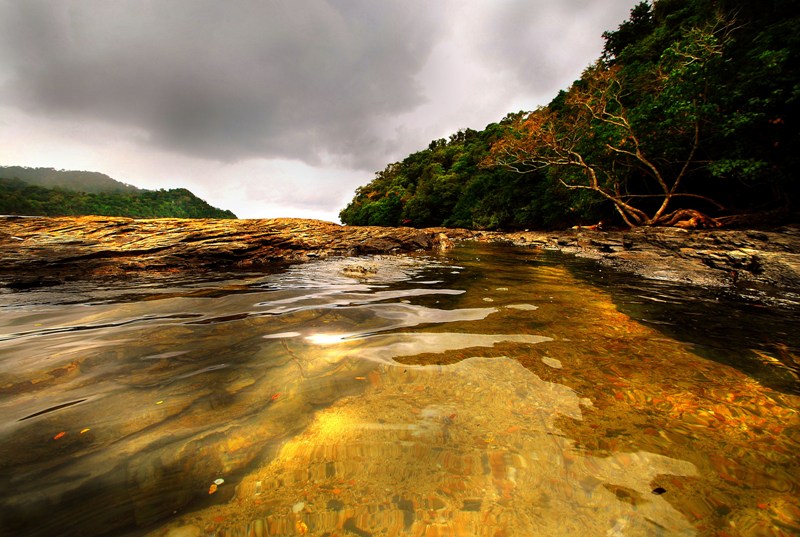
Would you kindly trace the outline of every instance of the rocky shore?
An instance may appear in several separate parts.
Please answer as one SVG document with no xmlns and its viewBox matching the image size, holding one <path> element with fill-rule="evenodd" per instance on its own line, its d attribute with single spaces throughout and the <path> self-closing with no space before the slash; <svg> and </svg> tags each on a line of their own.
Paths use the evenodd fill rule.
<svg viewBox="0 0 800 537">
<path fill-rule="evenodd" d="M 498 242 L 562 252 L 596 260 L 601 265 L 647 277 L 705 286 L 753 288 L 800 294 L 800 227 L 789 226 L 767 230 L 687 230 L 675 228 L 643 228 L 626 231 L 601 231 L 583 228 L 554 232 L 529 232 L 503 233 L 437 228 L 427 229 L 342 226 L 322 221 L 294 219 L 232 220 L 190 220 L 168 219 L 142 220 L 107 217 L 0 217 L 0 286 L 17 289 L 59 284 L 65 281 L 96 277 L 118 277 L 130 274 L 155 274 L 211 270 L 256 269 L 326 257 L 445 249 L 462 240 Z"/>
<path fill-rule="evenodd" d="M 344 256 L 437 249 L 451 240 L 440 231 L 406 228 L 346 227 L 322 221 L 294 219 L 233 220 L 201 219 L 135 219 L 111 217 L 0 217 L 0 285 L 21 288 L 55 284 L 78 278 L 170 273 L 191 270 L 255 269 L 334 256 Z"/>
<path fill-rule="evenodd" d="M 603 231 L 579 229 L 551 233 L 541 232 L 525 232 L 504 234 L 492 240 L 506 240 L 516 245 L 555 250 L 595 260 L 602 265 L 648 278 L 715 287 L 740 287 L 800 293 L 800 227 L 788 226 L 769 230 L 689 230 L 678 228 L 640 228 L 624 231 Z"/>
</svg>

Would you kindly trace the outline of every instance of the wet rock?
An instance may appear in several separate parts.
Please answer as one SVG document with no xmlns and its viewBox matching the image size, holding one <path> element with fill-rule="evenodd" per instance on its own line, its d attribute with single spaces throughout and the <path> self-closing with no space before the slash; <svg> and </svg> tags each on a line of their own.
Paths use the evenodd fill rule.
<svg viewBox="0 0 800 537">
<path fill-rule="evenodd" d="M 768 230 L 689 230 L 677 228 L 641 228 L 625 231 L 602 231 L 580 228 L 557 232 L 523 232 L 507 233 L 438 228 L 422 229 L 342 226 L 327 222 L 297 219 L 228 220 L 133 219 L 104 217 L 0 217 L 0 285 L 14 290 L 27 290 L 80 278 L 125 276 L 131 274 L 166 274 L 179 272 L 230 269 L 267 270 L 286 264 L 333 256 L 406 252 L 420 250 L 444 250 L 463 240 L 508 243 L 531 248 L 554 250 L 595 260 L 601 265 L 647 277 L 707 286 L 800 290 L 800 227 L 790 226 Z"/>
<path fill-rule="evenodd" d="M 688 230 L 677 228 L 640 228 L 627 231 L 599 231 L 583 229 L 574 229 L 561 232 L 523 232 L 506 234 L 505 238 L 517 245 L 559 251 L 595 260 L 601 265 L 655 279 L 660 279 L 714 287 L 740 287 L 771 288 L 779 290 L 800 291 L 800 227 L 789 226 L 770 230 Z M 481 238 L 488 241 L 494 240 L 489 234 Z"/>
<path fill-rule="evenodd" d="M 0 284 L 17 290 L 58 284 L 65 275 L 75 277 L 120 276 L 132 273 L 162 273 L 239 268 L 254 269 L 332 256 L 404 252 L 448 247 L 453 239 L 468 236 L 470 232 L 456 230 L 366 227 L 349 227 L 321 221 L 297 219 L 229 220 L 193 219 L 160 219 L 140 220 L 106 217 L 32 217 L 28 218 L 0 217 Z"/>
</svg>

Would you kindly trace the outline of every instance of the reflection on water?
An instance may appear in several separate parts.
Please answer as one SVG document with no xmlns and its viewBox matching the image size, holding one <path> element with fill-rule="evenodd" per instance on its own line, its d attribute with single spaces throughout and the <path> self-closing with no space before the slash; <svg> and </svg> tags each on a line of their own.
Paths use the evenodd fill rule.
<svg viewBox="0 0 800 537">
<path fill-rule="evenodd" d="M 151 535 L 155 536 L 298 535 L 516 536 L 520 535 L 792 535 L 800 532 L 800 486 L 797 358 L 796 311 L 766 311 L 752 317 L 740 316 L 743 304 L 665 292 L 658 284 L 591 282 L 598 275 L 576 260 L 509 248 L 470 245 L 434 259 L 416 256 L 331 260 L 292 268 L 282 274 L 227 276 L 221 280 L 148 282 L 98 289 L 73 285 L 0 297 L 0 535 Z M 729 336 L 701 338 L 692 326 L 693 312 L 701 311 Z"/>
</svg>

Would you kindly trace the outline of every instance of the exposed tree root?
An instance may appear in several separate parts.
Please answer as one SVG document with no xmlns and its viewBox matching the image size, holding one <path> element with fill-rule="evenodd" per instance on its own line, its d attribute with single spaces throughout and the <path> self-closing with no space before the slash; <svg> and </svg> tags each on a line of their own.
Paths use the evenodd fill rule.
<svg viewBox="0 0 800 537">
<path fill-rule="evenodd" d="M 681 209 L 673 212 L 654 222 L 654 225 L 663 226 L 672 226 L 686 229 L 717 228 L 722 225 L 719 221 L 696 210 L 690 209 Z"/>
</svg>

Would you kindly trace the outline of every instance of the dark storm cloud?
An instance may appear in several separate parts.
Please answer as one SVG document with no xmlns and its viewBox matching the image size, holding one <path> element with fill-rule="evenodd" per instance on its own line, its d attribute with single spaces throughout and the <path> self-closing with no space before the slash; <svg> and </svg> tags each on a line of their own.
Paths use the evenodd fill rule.
<svg viewBox="0 0 800 537">
<path fill-rule="evenodd" d="M 365 162 L 362 155 L 381 154 L 390 136 L 385 130 L 386 118 L 411 111 L 425 100 L 414 77 L 426 60 L 445 21 L 435 3 L 422 1 L 384 2 L 368 0 L 205 1 L 193 0 L 110 2 L 106 0 L 56 1 L 30 1 L 6 3 L 0 7 L 0 62 L 0 103 L 50 117 L 93 119 L 138 129 L 150 145 L 205 158 L 233 161 L 250 157 L 296 158 L 312 163 L 328 158 L 352 165 L 379 166 L 383 163 Z"/>
<path fill-rule="evenodd" d="M 79 154 L 101 155 L 109 162 L 125 161 L 129 149 L 105 153 L 102 131 L 134 148 L 137 157 L 159 172 L 168 156 L 232 164 L 245 161 L 300 160 L 315 170 L 345 169 L 371 172 L 462 127 L 481 128 L 509 112 L 546 103 L 600 53 L 602 31 L 617 27 L 635 0 L 131 0 L 0 0 L 0 107 L 6 106 L 0 129 L 14 143 L 3 148 L 13 164 L 23 148 L 38 162 L 37 147 L 46 140 L 73 163 Z M 192 181 L 210 183 L 219 179 L 198 177 Z"/>
</svg>

